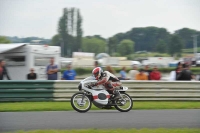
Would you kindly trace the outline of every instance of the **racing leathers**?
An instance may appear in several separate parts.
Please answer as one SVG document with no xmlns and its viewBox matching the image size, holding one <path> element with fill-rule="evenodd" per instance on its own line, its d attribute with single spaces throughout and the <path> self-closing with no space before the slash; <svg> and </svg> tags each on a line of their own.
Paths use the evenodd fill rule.
<svg viewBox="0 0 200 133">
<path fill-rule="evenodd" d="M 115 95 L 114 99 L 116 99 L 120 98 L 120 95 L 118 91 L 116 91 L 116 87 L 120 87 L 121 86 L 121 82 L 120 81 L 116 76 L 111 73 L 107 71 L 106 71 L 102 72 L 102 73 L 100 77 L 95 85 L 95 86 L 100 85 L 104 85 L 108 92 L 112 94 L 116 94 Z"/>
</svg>

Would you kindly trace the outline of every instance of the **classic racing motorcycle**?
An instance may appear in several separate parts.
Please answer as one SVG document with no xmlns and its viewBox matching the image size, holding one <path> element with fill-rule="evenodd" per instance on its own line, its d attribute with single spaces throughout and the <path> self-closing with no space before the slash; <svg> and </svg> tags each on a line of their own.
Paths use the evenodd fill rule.
<svg viewBox="0 0 200 133">
<path fill-rule="evenodd" d="M 120 87 L 116 90 L 120 92 L 120 98 L 116 100 L 114 100 L 114 94 L 110 94 L 105 88 L 103 85 L 93 86 L 93 84 L 97 81 L 93 79 L 95 78 L 91 76 L 87 78 L 83 80 L 82 80 L 78 86 L 79 92 L 75 93 L 71 98 L 71 104 L 74 110 L 78 111 L 76 112 L 81 112 L 81 113 L 89 111 L 91 109 L 92 103 L 97 107 L 101 109 L 112 109 L 113 105 L 118 111 L 125 112 L 127 112 L 131 110 L 133 105 L 133 102 L 131 98 L 128 94 L 124 93 L 128 90 L 128 87 Z"/>
</svg>

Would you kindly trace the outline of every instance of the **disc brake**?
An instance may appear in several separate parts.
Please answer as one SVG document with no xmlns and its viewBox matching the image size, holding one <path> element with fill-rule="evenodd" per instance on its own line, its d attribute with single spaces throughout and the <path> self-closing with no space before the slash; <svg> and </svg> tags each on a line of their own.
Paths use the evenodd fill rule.
<svg viewBox="0 0 200 133">
<path fill-rule="evenodd" d="M 126 100 L 124 99 L 119 99 L 118 101 L 117 99 L 117 104 L 121 105 L 119 106 L 124 106 L 126 104 Z"/>
<path fill-rule="evenodd" d="M 87 103 L 81 99 L 77 99 L 77 102 L 78 106 L 82 107 Z"/>
</svg>

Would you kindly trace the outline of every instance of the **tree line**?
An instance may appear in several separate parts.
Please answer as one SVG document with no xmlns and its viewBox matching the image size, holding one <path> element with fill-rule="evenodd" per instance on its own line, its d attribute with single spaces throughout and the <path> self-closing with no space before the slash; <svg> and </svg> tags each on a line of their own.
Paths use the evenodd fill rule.
<svg viewBox="0 0 200 133">
<path fill-rule="evenodd" d="M 49 44 L 51 41 L 51 39 L 46 39 L 38 37 L 23 37 L 21 38 L 16 36 L 12 37 L 6 36 L 0 36 L 0 43 L 31 43 L 31 41 L 36 40 L 40 40 L 45 44 Z"/>
<path fill-rule="evenodd" d="M 72 52 L 82 51 L 85 52 L 92 52 L 97 54 L 103 52 L 109 53 L 110 55 L 117 56 L 124 56 L 132 54 L 136 51 L 146 51 L 151 52 L 168 53 L 172 56 L 176 55 L 177 56 L 181 56 L 182 50 L 184 48 L 193 48 L 193 39 L 191 36 L 195 34 L 199 34 L 200 35 L 200 31 L 195 30 L 187 28 L 184 28 L 177 30 L 172 34 L 164 28 L 155 27 L 151 26 L 152 27 L 147 27 L 133 28 L 125 33 L 118 33 L 113 36 L 108 38 L 104 38 L 99 35 L 87 36 L 83 37 L 82 22 L 82 17 L 79 9 L 71 8 L 69 9 L 65 8 L 63 12 L 63 16 L 60 18 L 58 28 L 58 34 L 52 38 L 52 45 L 58 45 L 63 47 L 64 52 L 63 56 L 70 56 Z M 200 37 L 199 37 L 197 42 L 200 42 Z M 198 45 L 200 48 L 200 43 Z M 73 30 L 76 29 L 76 32 Z"/>
<path fill-rule="evenodd" d="M 175 31 L 175 33 L 171 34 L 165 28 L 151 27 L 146 27 L 142 28 L 134 28 L 129 31 L 125 33 L 119 33 L 109 38 L 109 42 L 110 47 L 117 47 L 117 44 L 119 44 L 119 42 L 125 39 L 127 39 L 131 40 L 135 42 L 135 48 L 134 46 L 135 51 L 148 51 L 153 52 L 168 53 L 172 55 L 176 54 L 180 55 L 181 53 L 181 49 L 184 48 L 193 48 L 193 40 L 192 35 L 196 34 L 200 35 L 200 31 L 195 30 L 187 28 L 183 28 Z M 199 42 L 200 41 L 200 37 L 199 36 L 198 41 Z M 198 45 L 198 47 L 200 47 L 200 43 L 198 43 Z"/>
<path fill-rule="evenodd" d="M 169 53 L 172 56 L 176 55 L 177 56 L 181 56 L 182 50 L 183 48 L 187 49 L 188 48 L 193 48 L 193 40 L 192 35 L 199 35 L 198 40 L 198 47 L 200 47 L 200 31 L 194 30 L 195 29 L 184 28 L 176 30 L 174 33 L 170 33 L 166 28 L 152 27 L 154 26 L 146 27 L 137 27 L 130 30 L 124 33 L 118 33 L 113 36 L 108 38 L 104 38 L 99 35 L 87 36 L 83 37 L 83 31 L 82 26 L 83 18 L 79 9 L 77 8 L 64 8 L 60 19 L 59 17 L 57 34 L 53 36 L 51 40 L 46 40 L 47 43 L 50 43 L 50 45 L 61 46 L 62 52 L 62 57 L 71 57 L 73 52 L 81 51 L 84 52 L 92 52 L 97 54 L 103 52 L 109 53 L 110 55 L 117 56 L 126 56 L 134 53 L 135 52 L 141 52 L 145 51 L 150 52 Z M 32 40 L 40 40 L 36 37 L 31 37 L 27 38 L 24 38 L 18 42 L 25 42 L 24 41 L 28 42 Z M 14 40 L 18 38 L 14 37 L 12 38 L 8 38 L 8 44 L 10 39 L 11 42 L 16 42 L 18 41 Z M 0 44 L 2 39 L 5 43 L 6 38 L 0 37 Z"/>
</svg>

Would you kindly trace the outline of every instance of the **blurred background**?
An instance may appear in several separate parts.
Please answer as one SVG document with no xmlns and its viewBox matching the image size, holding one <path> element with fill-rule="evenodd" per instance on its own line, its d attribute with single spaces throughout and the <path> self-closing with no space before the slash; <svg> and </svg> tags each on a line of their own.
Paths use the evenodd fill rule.
<svg viewBox="0 0 200 133">
<path fill-rule="evenodd" d="M 103 0 L 99 1 L 89 0 L 85 1 L 79 0 L 33 0 L 0 0 L 0 43 L 5 45 L 0 45 L 0 50 L 7 45 L 14 43 L 26 43 L 32 45 L 53 46 L 58 46 L 60 49 L 59 57 L 55 62 L 64 70 L 69 63 L 81 74 L 84 73 L 82 68 L 94 68 L 94 61 L 98 61 L 99 65 L 103 67 L 110 66 L 116 68 L 117 72 L 124 66 L 131 70 L 133 65 L 140 67 L 147 65 L 151 67 L 156 66 L 162 68 L 176 67 L 178 62 L 187 63 L 193 67 L 200 66 L 200 19 L 199 15 L 200 9 L 200 0 L 161 0 L 157 1 L 153 0 L 126 0 L 126 2 L 118 0 Z M 49 62 L 44 58 L 40 60 L 45 67 Z M 13 59 L 14 62 L 19 62 L 23 59 Z M 169 72 L 173 69 L 164 69 L 164 72 Z M 1 51 L 0 56 L 4 54 Z M 23 58 L 24 61 L 29 58 Z M 9 65 L 9 60 L 6 61 Z M 37 46 L 35 49 L 39 49 Z M 90 70 L 85 73 L 89 73 Z M 27 71 L 33 66 L 31 66 Z"/>
</svg>

